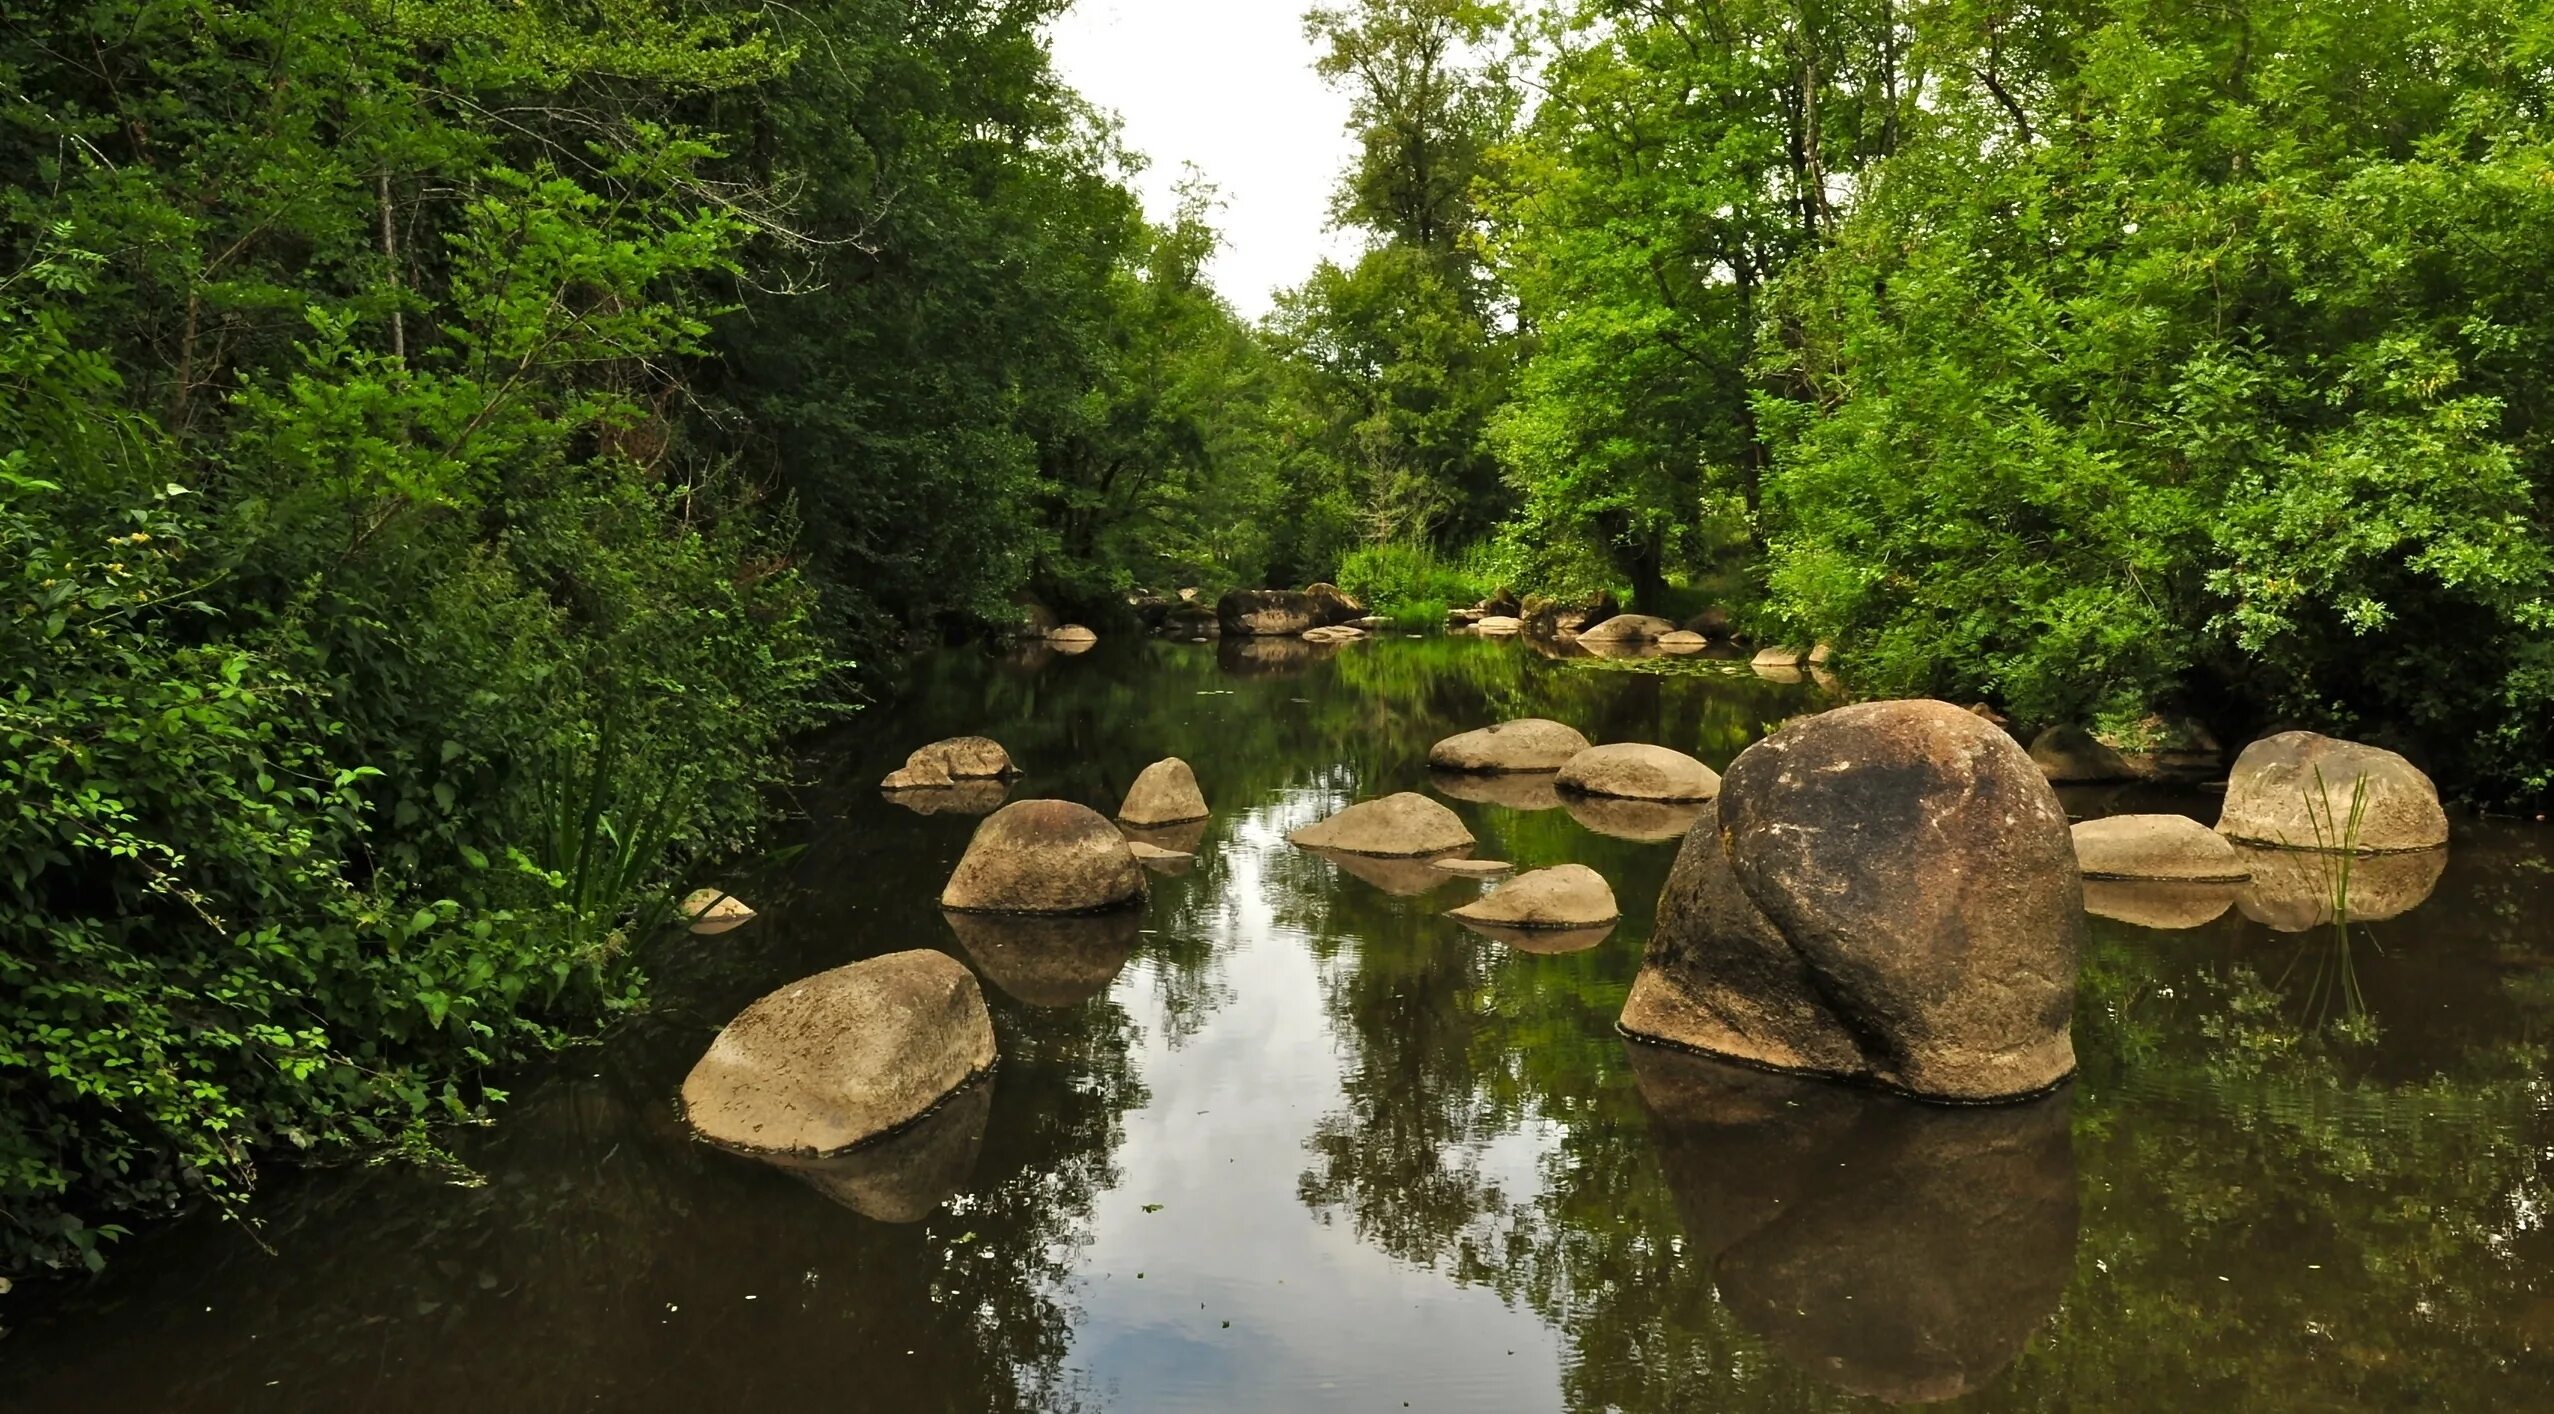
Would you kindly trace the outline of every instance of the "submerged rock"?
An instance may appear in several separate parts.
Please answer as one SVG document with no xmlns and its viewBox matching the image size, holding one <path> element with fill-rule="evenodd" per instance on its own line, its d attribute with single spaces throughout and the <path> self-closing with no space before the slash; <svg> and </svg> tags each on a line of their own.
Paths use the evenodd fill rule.
<svg viewBox="0 0 2554 1414">
<path fill-rule="evenodd" d="M 1405 792 L 1383 798 L 1357 803 L 1324 821 L 1293 832 L 1289 840 L 1301 847 L 1363 855 L 1400 858 L 1468 852 L 1477 843 L 1458 815 L 1445 806 L 1420 794 Z"/>
<path fill-rule="evenodd" d="M 2055 726 L 2043 732 L 2031 744 L 2030 757 L 2052 783 L 2062 784 L 2111 782 L 2133 779 L 2137 773 L 2123 755 L 2078 726 Z"/>
<path fill-rule="evenodd" d="M 2401 917 L 2429 901 L 2447 868 L 2449 852 L 2442 848 L 2413 853 L 2357 856 L 2246 846 L 2239 852 L 2252 877 L 2236 896 L 2236 904 L 2245 916 L 2278 932 L 2304 932 L 2341 922 L 2374 923 Z"/>
<path fill-rule="evenodd" d="M 1641 801 L 1572 794 L 1563 801 L 1568 814 L 1582 827 L 1598 835 L 1641 843 L 1662 843 L 1682 840 L 1711 810 L 1708 802 Z"/>
<path fill-rule="evenodd" d="M 1116 826 L 1089 808 L 1063 801 L 1033 800 L 1008 805 L 981 823 L 940 899 L 943 908 L 963 912 L 1038 914 L 1089 913 L 1135 903 L 1145 896 L 1144 876 Z"/>
<path fill-rule="evenodd" d="M 1569 864 L 1521 875 L 1473 903 L 1453 910 L 1451 915 L 1468 922 L 1522 929 L 1567 929 L 1606 926 L 1619 921 L 1620 912 L 1608 882 L 1594 870 L 1583 865 Z"/>
<path fill-rule="evenodd" d="M 2126 815 L 2085 821 L 2073 827 L 2072 838 L 2081 871 L 2087 880 L 2146 880 L 2192 882 L 2240 882 L 2251 875 L 2232 844 L 2195 820 L 2179 815 Z"/>
<path fill-rule="evenodd" d="M 1477 774 L 1430 770 L 1429 779 L 1430 788 L 1451 799 L 1525 812 L 1538 812 L 1562 807 L 1552 773 L 1532 772 Z"/>
<path fill-rule="evenodd" d="M 1646 801 L 1694 802 L 1712 799 L 1721 791 L 1721 778 L 1698 759 L 1657 745 L 1626 743 L 1595 747 L 1576 756 L 1559 771 L 1555 784 L 1562 793 Z"/>
<path fill-rule="evenodd" d="M 982 975 L 1004 993 L 1025 1004 L 1047 1010 L 1076 1006 L 1104 994 L 1140 946 L 1142 914 L 1129 909 L 1111 913 L 1071 916 L 1007 916 L 943 911 L 944 919 Z"/>
<path fill-rule="evenodd" d="M 755 919 L 758 913 L 742 901 L 718 889 L 703 889 L 694 892 L 682 901 L 677 909 L 695 935 L 716 936 L 732 931 Z"/>
<path fill-rule="evenodd" d="M 2087 913 L 2155 931 L 2179 931 L 2202 927 L 2231 911 L 2244 884 L 2229 882 L 2184 882 L 2097 880 L 2088 878 L 2085 883 L 2085 905 Z"/>
<path fill-rule="evenodd" d="M 1757 743 L 1731 767 L 1715 816 L 1688 836 L 1662 895 L 1648 957 L 1621 1020 L 1625 1032 L 1774 1069 L 1846 1077 L 1928 1098 L 1982 1103 L 2040 1093 L 2072 1074 L 2071 1020 L 2084 919 L 2081 882 L 2065 817 L 2051 787 L 2012 739 L 1965 712 L 1938 702 L 1882 702 L 1834 710 Z"/>
<path fill-rule="evenodd" d="M 2289 732 L 2254 742 L 2243 751 L 2231 773 L 2218 831 L 2239 842 L 2285 849 L 2366 854 L 2404 853 L 2437 849 L 2449 841 L 2449 823 L 2430 777 L 2393 751 L 2305 732 Z"/>
<path fill-rule="evenodd" d="M 1590 746 L 1584 735 L 1567 725 L 1545 719 L 1533 718 L 1510 721 L 1450 737 L 1434 744 L 1427 762 L 1432 771 L 1483 774 L 1557 772 Z"/>
<path fill-rule="evenodd" d="M 848 1154 L 822 1159 L 763 1156 L 764 1161 L 787 1172 L 844 1206 L 877 1222 L 902 1225 L 923 1221 L 965 1188 L 973 1173 L 989 1123 L 994 1085 L 988 1077 L 968 1084 L 910 1127 Z"/>
<path fill-rule="evenodd" d="M 882 789 L 890 791 L 945 789 L 961 781 L 1005 780 L 1017 773 L 1005 749 L 998 743 L 982 737 L 965 737 L 942 740 L 911 752 L 904 767 L 883 780 Z"/>
<path fill-rule="evenodd" d="M 1721 1303 L 1783 1361 L 1841 1390 L 1894 1403 L 1939 1402 L 1977 1391 L 2013 1362 L 2058 1310 L 2075 1268 L 2079 1215 L 2068 1089 L 2024 1104 L 1986 1108 L 1941 1108 L 1633 1045 L 1632 1068 L 1692 1258 L 1706 1263 Z"/>
<path fill-rule="evenodd" d="M 880 957 L 801 980 L 756 1001 L 726 1026 L 684 1082 L 681 1102 L 687 1123 L 705 1140 L 740 1152 L 825 1157 L 841 1154 L 900 1130 L 991 1070 L 997 1057 L 990 1016 L 973 975 L 944 953 L 916 950 Z"/>
<path fill-rule="evenodd" d="M 1172 757 L 1154 763 L 1141 772 L 1124 799 L 1117 817 L 1122 823 L 1144 828 L 1181 824 L 1207 819 L 1210 812 L 1191 768 L 1183 759 Z"/>
</svg>

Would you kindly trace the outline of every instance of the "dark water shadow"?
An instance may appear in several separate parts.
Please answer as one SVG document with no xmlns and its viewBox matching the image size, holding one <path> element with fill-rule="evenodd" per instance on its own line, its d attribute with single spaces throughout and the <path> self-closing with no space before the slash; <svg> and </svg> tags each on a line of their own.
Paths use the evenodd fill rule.
<svg viewBox="0 0 2554 1414">
<path fill-rule="evenodd" d="M 991 814 L 1007 803 L 1011 790 L 1011 782 L 999 780 L 966 780 L 944 787 L 888 791 L 882 791 L 881 796 L 888 803 L 922 816 L 982 816 Z"/>
<path fill-rule="evenodd" d="M 2014 1361 L 2057 1310 L 2073 1271 L 2078 1225 L 2075 1161 L 2069 1137 L 2073 1087 L 2016 1107 L 1942 1108 L 1796 1077 L 1778 1076 L 1626 1041 L 1668 1184 L 1690 1240 L 1711 1266 L 1720 1300 L 1785 1360 L 1834 1387 L 1895 1403 L 1937 1402 L 1978 1390 Z"/>
<path fill-rule="evenodd" d="M 993 1077 L 973 1080 L 923 1120 L 884 1141 L 843 1156 L 820 1160 L 750 1155 L 793 1176 L 838 1203 L 876 1221 L 895 1224 L 920 1223 L 966 1187 L 981 1152 L 992 1111 Z"/>
</svg>

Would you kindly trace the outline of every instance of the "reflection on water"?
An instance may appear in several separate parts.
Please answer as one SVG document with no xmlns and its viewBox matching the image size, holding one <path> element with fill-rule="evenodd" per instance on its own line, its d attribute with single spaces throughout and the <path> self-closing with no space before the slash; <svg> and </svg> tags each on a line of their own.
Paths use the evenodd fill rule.
<svg viewBox="0 0 2554 1414">
<path fill-rule="evenodd" d="M 1638 1089 L 1657 1127 L 1660 1159 L 1694 1254 L 1711 1265 L 1722 1299 L 1743 1323 L 1799 1368 L 1844 1389 L 1897 1403 L 1941 1401 L 1974 1391 L 2015 1360 L 2058 1307 L 2073 1270 L 2078 1222 L 2076 1174 L 2069 1136 L 2070 1090 L 2013 1107 L 1943 1108 L 1789 1076 L 1777 1076 L 1627 1041 Z"/>
<path fill-rule="evenodd" d="M 2253 877 L 2236 899 L 2246 917 L 2283 933 L 2300 933 L 2342 921 L 2377 922 L 2401 917 L 2428 901 L 2444 876 L 2451 850 L 2350 858 L 2320 853 L 2239 846 L 2239 852 Z"/>
<path fill-rule="evenodd" d="M 669 937 L 653 956 L 656 1008 L 517 1088 L 497 1125 L 452 1139 L 478 1185 L 402 1164 L 283 1175 L 258 1203 L 259 1229 L 197 1219 L 134 1240 L 94 1286 L 0 1298 L 0 1408 L 57 1411 L 866 1408 L 901 1410 L 1821 1410 L 1958 1393 L 1966 1410 L 2535 1408 L 2554 1403 L 2554 1121 L 2546 1076 L 2554 1019 L 2554 855 L 2544 831 L 2471 823 L 2386 919 L 2383 860 L 2355 862 L 2349 933 L 2320 925 L 2313 892 L 2275 908 L 2095 892 L 2072 1090 L 2024 1109 L 1945 1112 L 1629 1048 L 1614 1032 L 1684 820 L 1583 818 L 1525 780 L 1514 794 L 1430 780 L 1424 754 L 1442 736 L 1507 718 L 1548 715 L 1603 741 L 1659 741 L 1721 768 L 1773 724 L 1815 706 L 1815 690 L 1710 662 L 1548 658 L 1514 640 L 1175 645 L 1111 637 L 1085 657 L 941 655 L 919 665 L 907 705 L 865 716 L 809 757 L 801 851 L 734 884 L 765 916 L 712 944 Z M 736 1010 L 787 980 L 912 946 L 942 947 L 983 974 L 1002 1052 L 998 1074 L 862 1164 L 793 1172 L 692 1143 L 672 1105 L 682 1075 Z M 874 783 L 918 743 L 983 731 L 1033 771 L 1012 793 L 1113 809 L 1144 765 L 1179 754 L 1206 776 L 1218 816 L 1151 842 L 1198 856 L 1140 912 L 1090 920 L 943 919 L 935 897 L 976 823 L 880 799 Z M 1625 911 L 1613 933 L 1562 953 L 1466 930 L 1442 914 L 1483 887 L 1430 869 L 1430 889 L 1400 895 L 1284 843 L 1286 833 L 1362 797 L 1415 788 L 1454 802 L 1487 859 L 1595 867 Z M 2213 801 L 2121 797 L 2119 808 L 2213 810 Z"/>
</svg>

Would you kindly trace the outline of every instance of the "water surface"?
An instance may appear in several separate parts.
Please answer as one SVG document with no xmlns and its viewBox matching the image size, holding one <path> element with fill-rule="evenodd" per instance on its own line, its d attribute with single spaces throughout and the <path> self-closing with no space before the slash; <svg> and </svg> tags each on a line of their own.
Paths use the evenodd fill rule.
<svg viewBox="0 0 2554 1414">
<path fill-rule="evenodd" d="M 1423 756 L 1439 736 L 1520 714 L 1560 717 L 1600 740 L 1660 741 L 1720 765 L 1819 693 L 1726 667 L 1554 662 L 1515 642 L 1388 639 L 1321 656 L 1278 645 L 1123 643 L 1047 662 L 951 652 L 918 665 L 911 695 L 824 744 L 801 796 L 803 853 L 754 889 L 766 919 L 722 938 L 674 940 L 656 965 L 655 1009 L 523 1086 L 496 1125 L 458 1140 L 467 1178 L 396 1165 L 278 1176 L 248 1225 L 195 1218 L 125 1244 L 103 1280 L 1 1318 L 0 1407 L 31 1410 L 1114 1409 L 1796 1410 L 1947 1400 L 1968 1409 L 2493 1409 L 2554 1407 L 2554 1119 L 2546 1073 L 2554 1026 L 2554 842 L 2544 830 L 2463 821 L 2445 868 L 2358 880 L 2360 923 L 2336 929 L 2308 884 L 2253 897 L 2107 901 L 2168 931 L 2097 917 L 2075 1036 L 2085 1071 L 2064 1093 L 2017 1109 L 1945 1111 L 1648 1052 L 1613 1033 L 1675 845 L 1532 797 L 1457 802 L 1491 858 L 1592 865 L 1614 883 L 1625 921 L 1593 949 L 1540 956 L 1465 932 L 1439 916 L 1482 887 L 1458 880 L 1414 896 L 1288 848 L 1284 833 L 1365 794 L 1428 788 Z M 813 1181 L 689 1143 L 672 1096 L 713 1031 L 752 998 L 798 976 L 910 946 L 946 948 L 985 976 L 1003 1053 L 996 1079 L 886 1161 Z M 1190 875 L 1163 879 L 1140 921 L 1060 939 L 954 934 L 932 903 L 974 819 L 913 814 L 873 790 L 912 745 L 977 731 L 1000 738 L 1031 773 L 1015 791 L 1111 808 L 1144 764 L 1187 757 L 1217 809 Z M 2077 814 L 2209 801 L 2135 790 L 2069 794 Z"/>
</svg>

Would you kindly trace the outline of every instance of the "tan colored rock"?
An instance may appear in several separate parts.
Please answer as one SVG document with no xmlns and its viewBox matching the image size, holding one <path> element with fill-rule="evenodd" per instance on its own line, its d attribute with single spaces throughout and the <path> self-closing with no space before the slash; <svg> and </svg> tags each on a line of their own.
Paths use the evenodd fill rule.
<svg viewBox="0 0 2554 1414">
<path fill-rule="evenodd" d="M 994 1085 L 989 1078 L 968 1084 L 910 1127 L 844 1155 L 820 1159 L 762 1155 L 763 1161 L 792 1175 L 836 1202 L 875 1221 L 901 1225 L 923 1221 L 963 1190 L 974 1170 L 989 1123 Z"/>
<path fill-rule="evenodd" d="M 1477 843 L 1459 816 L 1444 805 L 1419 794 L 1407 792 L 1357 803 L 1324 821 L 1293 832 L 1289 840 L 1302 847 L 1389 858 L 1398 858 L 1467 852 Z"/>
<path fill-rule="evenodd" d="M 2244 885 L 2230 882 L 2204 883 L 2106 880 L 2085 880 L 2085 906 L 2088 914 L 2155 931 L 2182 931 L 2205 926 L 2231 911 Z"/>
<path fill-rule="evenodd" d="M 1006 751 L 1000 744 L 979 736 L 947 739 L 921 748 L 909 755 L 905 767 L 887 777 L 881 787 L 889 791 L 945 788 L 958 781 L 1006 779 L 1017 773 Z"/>
<path fill-rule="evenodd" d="M 1095 912 L 1138 902 L 1145 896 L 1145 878 L 1117 827 L 1093 810 L 1065 801 L 1031 800 L 1008 805 L 981 823 L 940 899 L 944 909 L 976 913 L 1067 914 Z"/>
<path fill-rule="evenodd" d="M 2240 756 L 2230 776 L 2218 832 L 2240 842 L 2277 848 L 2371 855 L 2427 851 L 2447 844 L 2450 825 L 2431 779 L 2396 752 L 2306 732 L 2289 732 L 2252 743 Z"/>
<path fill-rule="evenodd" d="M 1625 642 L 1632 641 L 1655 642 L 1679 630 L 1676 624 L 1663 618 L 1636 614 L 1619 614 L 1580 631 L 1580 637 L 1583 643 Z"/>
<path fill-rule="evenodd" d="M 1540 956 L 1560 956 L 1588 951 L 1600 946 L 1614 934 L 1617 924 L 1607 924 L 1575 929 L 1523 928 L 1484 923 L 1458 917 L 1456 921 L 1466 930 L 1500 943 L 1515 951 Z"/>
<path fill-rule="evenodd" d="M 1488 774 L 1556 772 L 1590 747 L 1584 735 L 1567 725 L 1544 719 L 1519 719 L 1440 740 L 1430 751 L 1428 765 L 1434 771 Z"/>
<path fill-rule="evenodd" d="M 1773 646 L 1762 649 L 1754 655 L 1751 666 L 1758 668 L 1789 669 L 1799 669 L 1806 665 L 1808 655 L 1798 648 L 1787 646 Z"/>
<path fill-rule="evenodd" d="M 2082 887 L 2068 826 L 2053 789 L 2011 738 L 1960 709 L 1938 702 L 1880 702 L 1831 711 L 1759 742 L 1732 765 L 1712 825 L 1688 835 L 1661 899 L 1650 951 L 1621 1021 L 1626 1032 L 1771 1068 L 1847 1077 L 1929 1098 L 1980 1103 L 2036 1094 L 2072 1075 L 2071 1021 L 2084 920 Z"/>
<path fill-rule="evenodd" d="M 1300 636 L 1304 641 L 1317 644 L 1342 644 L 1360 641 L 1368 636 L 1366 631 L 1352 625 L 1339 625 L 1308 630 Z"/>
<path fill-rule="evenodd" d="M 1208 818 L 1210 812 L 1191 768 L 1184 760 L 1174 757 L 1156 762 L 1141 772 L 1123 801 L 1117 818 L 1124 824 L 1144 828 L 1183 824 Z"/>
<path fill-rule="evenodd" d="M 1657 642 L 1663 652 L 1680 655 L 1705 652 L 1710 646 L 1710 640 L 1700 633 L 1680 630 L 1664 636 Z"/>
<path fill-rule="evenodd" d="M 1457 877 L 1480 879 L 1497 878 L 1513 873 L 1515 865 L 1506 861 L 1465 858 L 1447 858 L 1434 861 L 1432 867 Z"/>
<path fill-rule="evenodd" d="M 1160 848 L 1140 840 L 1129 839 L 1128 848 L 1139 864 L 1157 874 L 1172 875 L 1185 875 L 1195 866 L 1196 858 L 1195 854 Z"/>
<path fill-rule="evenodd" d="M 1542 772 L 1494 774 L 1477 774 L 1431 770 L 1428 776 L 1431 789 L 1451 799 L 1494 806 L 1524 812 L 1537 812 L 1560 808 L 1563 803 L 1554 784 L 1554 774 Z"/>
<path fill-rule="evenodd" d="M 1275 590 L 1235 590 L 1224 595 L 1217 605 L 1218 618 L 1224 634 L 1294 637 L 1312 629 L 1349 623 L 1366 615 L 1364 608 L 1332 586 L 1317 584 L 1302 592 Z"/>
<path fill-rule="evenodd" d="M 1710 802 L 1677 802 L 1632 800 L 1570 794 L 1563 802 L 1568 813 L 1581 827 L 1601 836 L 1642 843 L 1680 842 L 1711 810 Z"/>
<path fill-rule="evenodd" d="M 1123 909 L 1101 914 L 1036 916 L 973 914 L 944 911 L 944 919 L 982 976 L 1005 994 L 1028 1005 L 1046 1010 L 1078 1006 L 1105 994 L 1141 944 L 1141 912 Z"/>
<path fill-rule="evenodd" d="M 1524 626 L 1521 620 L 1511 616 L 1492 615 L 1481 618 L 1474 623 L 1473 628 L 1476 633 L 1487 636 L 1513 636 L 1522 632 Z"/>
<path fill-rule="evenodd" d="M 2447 850 L 2360 856 L 2244 846 L 2239 851 L 2252 876 L 2235 898 L 2243 915 L 2278 932 L 2301 933 L 2341 923 L 2376 923 L 2404 916 L 2428 901 L 2442 879 L 2450 856 Z"/>
<path fill-rule="evenodd" d="M 943 953 L 917 950 L 873 959 L 795 982 L 753 1003 L 725 1027 L 682 1085 L 682 1103 L 687 1123 L 706 1140 L 740 1152 L 825 1157 L 844 1153 L 899 1131 L 993 1068 L 997 1055 L 990 1016 L 973 974 Z"/>
<path fill-rule="evenodd" d="M 741 927 L 759 915 L 742 901 L 718 889 L 702 889 L 690 894 L 679 906 L 680 915 L 687 920 L 691 933 L 704 936 L 721 935 Z"/>
<path fill-rule="evenodd" d="M 2089 820 L 2073 827 L 2072 838 L 2081 871 L 2086 879 L 2192 882 L 2241 882 L 2251 875 L 2232 844 L 2195 820 L 2179 815 L 2128 815 Z"/>
<path fill-rule="evenodd" d="M 1045 636 L 1048 642 L 1060 648 L 1073 644 L 1095 644 L 1098 640 L 1097 632 L 1078 624 L 1066 624 L 1049 631 Z"/>
<path fill-rule="evenodd" d="M 1594 870 L 1583 865 L 1569 864 L 1520 875 L 1473 903 L 1453 910 L 1451 915 L 1469 922 L 1523 929 L 1556 929 L 1597 927 L 1619 922 L 1620 912 L 1608 882 Z"/>
<path fill-rule="evenodd" d="M 2079 726 L 2057 726 L 2044 731 L 2031 743 L 2030 756 L 2050 781 L 2057 784 L 2098 783 L 2133 779 L 2136 771 L 2124 756 Z"/>
<path fill-rule="evenodd" d="M 1555 782 L 1561 793 L 1635 800 L 1688 802 L 1714 799 L 1721 787 L 1720 777 L 1698 759 L 1654 744 L 1625 743 L 1591 748 L 1570 760 L 1559 772 Z"/>
<path fill-rule="evenodd" d="M 1751 672 L 1760 679 L 1786 685 L 1798 685 L 1808 680 L 1808 673 L 1800 667 L 1773 665 L 1761 663 L 1751 663 Z"/>
</svg>

